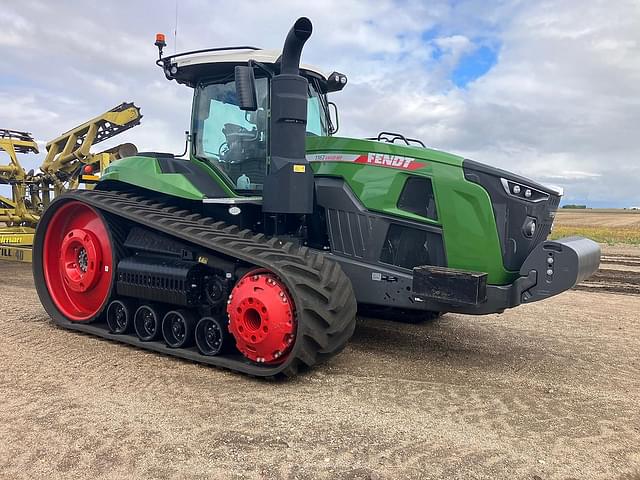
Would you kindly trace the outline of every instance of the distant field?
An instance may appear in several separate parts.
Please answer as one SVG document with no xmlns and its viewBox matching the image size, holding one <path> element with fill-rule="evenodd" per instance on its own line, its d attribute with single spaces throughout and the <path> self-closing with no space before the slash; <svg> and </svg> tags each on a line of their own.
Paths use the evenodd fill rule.
<svg viewBox="0 0 640 480">
<path fill-rule="evenodd" d="M 579 235 L 587 237 L 601 243 L 614 244 L 627 244 L 640 245 L 640 211 L 607 209 L 592 209 L 586 210 L 560 209 L 557 214 L 553 232 L 551 236 L 552 239 L 573 235 Z"/>
</svg>

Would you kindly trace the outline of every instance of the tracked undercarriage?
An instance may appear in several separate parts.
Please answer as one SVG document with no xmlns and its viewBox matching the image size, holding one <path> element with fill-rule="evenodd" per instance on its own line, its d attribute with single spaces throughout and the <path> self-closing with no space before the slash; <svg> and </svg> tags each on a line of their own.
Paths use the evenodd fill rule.
<svg viewBox="0 0 640 480">
<path fill-rule="evenodd" d="M 337 264 L 320 254 L 221 222 L 140 196 L 120 192 L 72 191 L 55 200 L 41 219 L 49 228 L 38 230 L 35 240 L 35 266 L 34 273 L 39 294 L 47 311 L 58 325 L 179 357 L 262 377 L 290 376 L 340 352 L 352 334 L 355 326 L 356 302 L 348 279 Z M 147 258 L 168 269 L 198 268 L 201 272 L 193 286 L 163 281 L 161 268 L 127 283 L 127 264 L 144 265 Z M 230 305 L 238 308 L 233 294 L 241 296 L 240 303 L 261 305 L 286 300 L 292 316 L 290 327 L 284 315 L 268 315 L 258 308 L 227 313 Z M 282 337 L 276 336 L 274 351 L 265 352 L 257 338 L 243 342 L 240 329 L 254 336 L 266 329 L 284 329 Z M 221 326 L 221 331 L 196 345 L 195 328 L 202 319 L 209 319 L 203 330 L 217 330 L 210 325 Z M 274 285 L 274 292 L 238 288 L 243 279 L 247 283 L 263 281 Z M 135 249 L 136 237 L 142 231 L 154 239 Z M 257 350 L 257 355 L 238 351 L 236 344 Z M 179 304 L 165 303 L 172 295 L 183 296 Z M 236 332 L 235 343 L 225 334 L 229 316 L 229 330 Z M 117 322 L 123 306 L 128 319 Z M 82 307 L 74 301 L 76 295 L 83 295 Z M 95 302 L 87 307 L 86 297 L 95 297 Z M 182 327 L 168 332 L 172 322 Z M 144 317 L 155 316 L 145 327 Z M 75 279 L 83 278 L 83 284 L 74 284 Z M 93 272 L 94 277 L 87 279 L 86 271 Z M 76 244 L 65 240 L 79 238 Z M 163 332 L 162 320 L 168 323 Z M 135 325 L 136 312 L 140 321 Z M 222 348 L 216 351 L 218 340 Z"/>
</svg>

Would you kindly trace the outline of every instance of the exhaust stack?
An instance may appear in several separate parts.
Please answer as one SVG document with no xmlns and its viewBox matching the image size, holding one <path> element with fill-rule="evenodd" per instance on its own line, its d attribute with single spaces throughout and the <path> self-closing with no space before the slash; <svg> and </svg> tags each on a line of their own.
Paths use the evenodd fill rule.
<svg viewBox="0 0 640 480">
<path fill-rule="evenodd" d="M 300 17 L 295 23 L 288 33 L 285 41 L 281 58 L 281 63 L 280 74 L 290 74 L 299 75 L 299 66 L 302 50 L 305 43 L 312 34 L 312 23 L 307 17 Z"/>
<path fill-rule="evenodd" d="M 308 81 L 300 75 L 299 68 L 301 53 L 305 43 L 312 33 L 312 23 L 307 17 L 301 17 L 295 23 L 287 35 L 280 60 L 280 74 L 273 77 L 271 91 L 270 148 L 270 160 L 269 171 L 264 183 L 263 192 L 263 211 L 267 213 L 298 214 L 308 214 L 313 212 L 313 173 L 305 157 L 305 149 L 307 114 Z"/>
</svg>

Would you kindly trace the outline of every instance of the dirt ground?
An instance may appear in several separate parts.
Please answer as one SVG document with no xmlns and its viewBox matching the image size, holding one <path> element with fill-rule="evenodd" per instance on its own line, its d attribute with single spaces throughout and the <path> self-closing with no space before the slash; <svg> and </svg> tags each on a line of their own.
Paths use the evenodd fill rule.
<svg viewBox="0 0 640 480">
<path fill-rule="evenodd" d="M 418 326 L 361 318 L 354 338 L 345 351 L 325 365 L 288 383 L 260 381 L 55 328 L 38 302 L 28 265 L 0 262 L 0 479 L 136 478 L 178 479 L 291 478 L 390 479 L 402 478 L 515 479 L 640 479 L 640 295 L 613 293 L 601 287 L 611 280 L 608 272 L 571 292 L 499 315 L 477 317 L 449 314 L 437 321 Z M 621 266 L 635 272 L 640 250 L 609 250 L 605 271 Z"/>
</svg>

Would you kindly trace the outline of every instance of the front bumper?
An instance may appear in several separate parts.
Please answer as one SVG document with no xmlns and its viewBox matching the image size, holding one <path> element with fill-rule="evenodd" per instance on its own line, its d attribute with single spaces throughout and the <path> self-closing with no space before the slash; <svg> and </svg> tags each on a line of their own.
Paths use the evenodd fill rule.
<svg viewBox="0 0 640 480">
<path fill-rule="evenodd" d="M 413 282 L 413 294 L 429 303 L 437 303 L 439 310 L 471 314 L 484 314 L 500 312 L 524 303 L 529 303 L 545 299 L 567 290 L 594 274 L 599 267 L 601 250 L 597 243 L 583 237 L 568 237 L 563 239 L 544 241 L 534 248 L 525 260 L 520 270 L 520 276 L 512 284 L 500 286 L 486 284 L 486 275 L 451 270 L 448 277 L 441 267 L 418 267 L 414 269 Z M 466 278 L 464 288 L 460 288 L 460 277 Z M 469 295 L 469 290 L 474 290 L 474 295 Z M 476 281 L 475 286 L 469 283 Z M 466 292 L 461 297 L 460 292 Z"/>
</svg>

